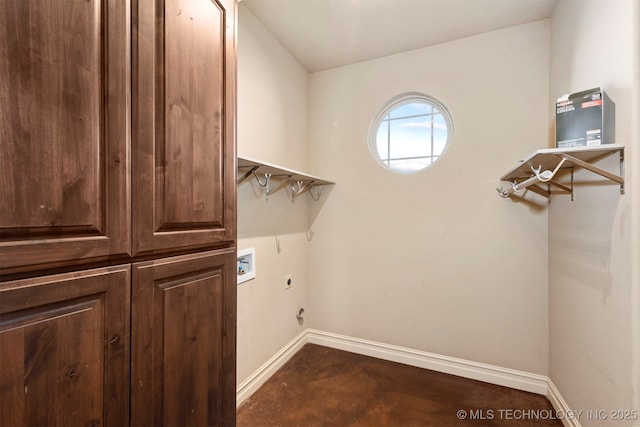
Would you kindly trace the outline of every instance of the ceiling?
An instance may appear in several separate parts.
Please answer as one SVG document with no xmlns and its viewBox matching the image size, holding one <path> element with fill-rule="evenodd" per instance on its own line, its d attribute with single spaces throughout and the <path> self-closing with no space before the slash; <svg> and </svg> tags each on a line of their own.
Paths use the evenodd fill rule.
<svg viewBox="0 0 640 427">
<path fill-rule="evenodd" d="M 243 0 L 242 2 L 256 17 L 309 72 L 314 72 L 419 48 L 550 17 L 558 0 Z"/>
</svg>

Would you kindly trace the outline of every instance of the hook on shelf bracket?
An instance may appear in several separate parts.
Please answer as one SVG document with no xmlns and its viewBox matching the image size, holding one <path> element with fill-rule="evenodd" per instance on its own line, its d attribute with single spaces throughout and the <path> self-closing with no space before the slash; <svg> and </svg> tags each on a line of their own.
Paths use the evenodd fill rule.
<svg viewBox="0 0 640 427">
<path fill-rule="evenodd" d="M 287 181 L 282 181 L 274 188 L 269 188 L 267 191 L 267 196 L 269 196 L 282 188 L 286 186 Z"/>
<path fill-rule="evenodd" d="M 290 181 L 289 185 L 291 190 L 291 200 L 293 200 L 297 197 L 305 192 L 310 190 L 314 186 L 315 180 L 312 180 L 307 182 L 300 180 L 296 181 Z"/>
<path fill-rule="evenodd" d="M 259 177 L 258 176 L 255 172 L 255 169 L 253 172 L 254 177 L 255 177 L 257 182 L 259 186 L 264 188 L 267 187 L 267 192 L 270 179 L 272 175 L 270 173 L 266 173 L 264 174 L 265 178 L 265 182 L 263 183 L 261 182 Z"/>
<path fill-rule="evenodd" d="M 265 178 L 264 183 L 260 181 L 260 179 L 254 169 L 253 174 L 259 186 L 263 188 L 266 188 L 266 191 L 265 196 L 267 200 L 271 192 L 269 187 L 270 181 L 272 174 L 268 173 L 263 174 Z"/>
<path fill-rule="evenodd" d="M 323 191 L 323 187 L 319 186 L 313 186 L 309 189 L 309 193 L 313 200 L 315 201 L 319 201 Z"/>
</svg>

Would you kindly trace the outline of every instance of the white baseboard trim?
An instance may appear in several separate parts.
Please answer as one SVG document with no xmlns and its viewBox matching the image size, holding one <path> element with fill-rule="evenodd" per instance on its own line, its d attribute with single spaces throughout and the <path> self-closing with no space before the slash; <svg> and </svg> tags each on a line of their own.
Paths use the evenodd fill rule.
<svg viewBox="0 0 640 427">
<path fill-rule="evenodd" d="M 560 414 L 565 414 L 569 415 L 574 413 L 563 398 L 558 390 L 552 381 L 548 377 L 547 382 L 548 391 L 546 395 L 556 412 Z M 564 427 L 581 427 L 580 421 L 576 418 L 572 419 L 568 416 L 563 416 L 561 420 Z"/>
<path fill-rule="evenodd" d="M 508 387 L 524 391 L 547 395 L 547 377 L 545 376 L 447 356 L 362 339 L 315 330 L 308 329 L 306 341 L 312 343 L 374 357 L 381 359 L 440 372 Z"/>
<path fill-rule="evenodd" d="M 543 395 L 547 397 L 556 411 L 566 414 L 572 412 L 551 380 L 546 376 L 497 366 L 388 344 L 311 329 L 307 329 L 296 337 L 238 386 L 236 397 L 237 406 L 239 406 L 256 391 L 299 350 L 307 343 L 319 345 L 431 370 Z M 577 419 L 563 419 L 564 427 L 582 427 Z"/>
<path fill-rule="evenodd" d="M 296 337 L 266 362 L 255 372 L 248 378 L 238 385 L 236 393 L 236 408 L 256 391 L 279 369 L 296 353 L 306 344 L 307 330 L 305 330 Z"/>
</svg>

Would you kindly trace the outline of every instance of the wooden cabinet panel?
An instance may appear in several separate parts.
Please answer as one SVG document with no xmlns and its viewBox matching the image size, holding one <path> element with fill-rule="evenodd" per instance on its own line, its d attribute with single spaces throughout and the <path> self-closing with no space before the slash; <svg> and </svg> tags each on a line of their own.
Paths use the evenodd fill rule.
<svg viewBox="0 0 640 427">
<path fill-rule="evenodd" d="M 227 249 L 134 264 L 132 279 L 132 375 L 131 417 L 132 425 L 157 425 L 176 426 L 181 425 L 206 426 L 235 425 L 235 335 L 236 327 L 235 250 Z"/>
<path fill-rule="evenodd" d="M 129 294 L 130 266 L 120 266 L 0 283 L 0 425 L 66 426 L 71 425 L 97 426 L 102 425 L 125 425 L 128 421 L 129 386 L 128 368 L 129 358 Z"/>
<path fill-rule="evenodd" d="M 235 5 L 233 1 L 199 0 L 134 1 L 133 24 L 133 118 L 134 151 L 133 156 L 133 201 L 134 223 L 133 252 L 138 253 L 179 247 L 188 248 L 208 246 L 222 242 L 232 242 L 235 238 L 235 176 Z"/>
<path fill-rule="evenodd" d="M 130 195 L 128 187 L 129 159 L 129 3 L 123 0 L 76 0 L 54 1 L 28 0 L 0 0 L 0 174 L 0 272 L 24 269 L 33 264 L 43 265 L 65 260 L 108 256 L 129 252 Z"/>
</svg>

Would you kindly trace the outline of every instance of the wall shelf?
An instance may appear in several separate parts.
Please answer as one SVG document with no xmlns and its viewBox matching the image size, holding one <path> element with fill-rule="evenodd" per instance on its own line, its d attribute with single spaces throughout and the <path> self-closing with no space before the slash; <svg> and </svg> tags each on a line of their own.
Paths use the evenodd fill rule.
<svg viewBox="0 0 640 427">
<path fill-rule="evenodd" d="M 512 194 L 528 189 L 550 199 L 552 186 L 568 194 L 573 198 L 573 169 L 582 168 L 620 184 L 620 194 L 624 194 L 624 145 L 616 144 L 608 144 L 591 147 L 553 148 L 537 150 L 501 177 L 500 179 L 511 183 L 506 189 L 501 187 L 497 189 L 501 197 L 508 197 Z M 598 167 L 592 164 L 598 160 L 616 153 L 620 156 L 620 175 L 615 174 Z M 561 183 L 557 180 L 568 173 L 572 174 L 570 186 Z M 543 184 L 547 184 L 544 189 Z"/>
<path fill-rule="evenodd" d="M 334 182 L 305 173 L 246 157 L 242 157 L 238 156 L 238 186 L 249 178 L 253 176 L 256 180 L 259 186 L 265 188 L 265 193 L 266 197 L 283 188 L 287 188 L 289 196 L 292 200 L 303 193 L 308 192 L 314 200 L 318 200 L 322 192 L 323 186 L 334 185 Z M 272 180 L 274 177 L 278 182 L 274 184 Z"/>
</svg>

